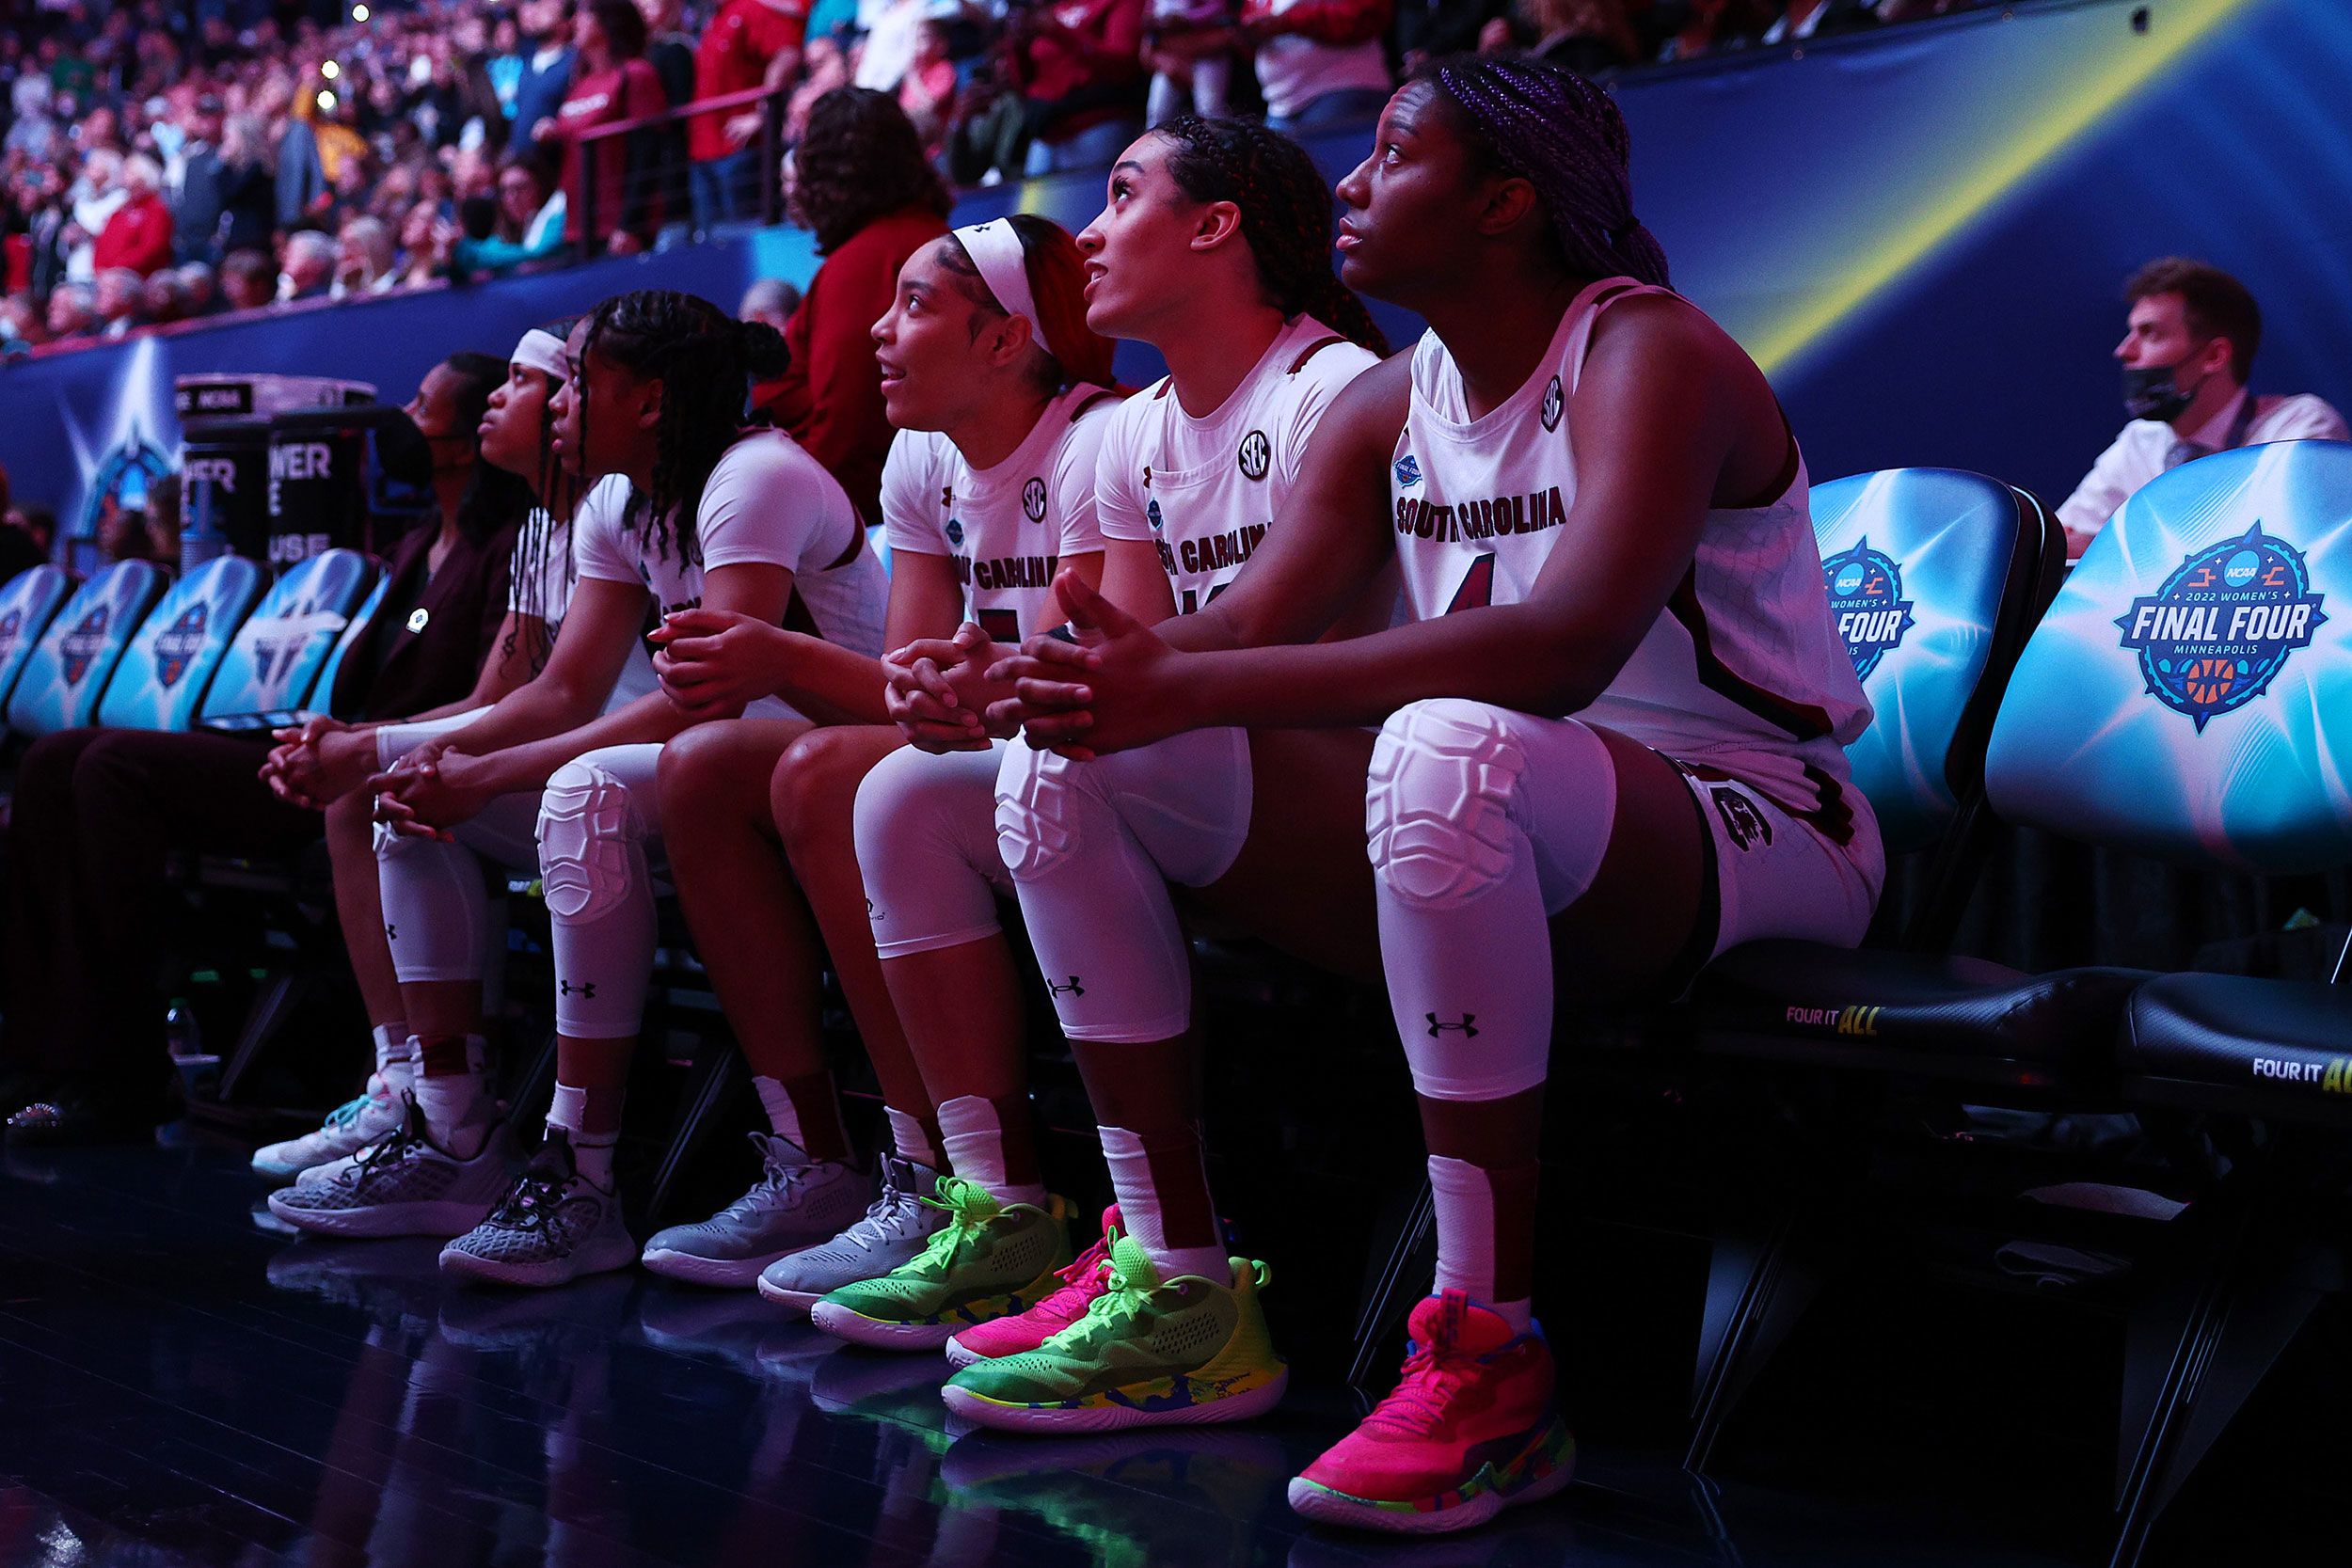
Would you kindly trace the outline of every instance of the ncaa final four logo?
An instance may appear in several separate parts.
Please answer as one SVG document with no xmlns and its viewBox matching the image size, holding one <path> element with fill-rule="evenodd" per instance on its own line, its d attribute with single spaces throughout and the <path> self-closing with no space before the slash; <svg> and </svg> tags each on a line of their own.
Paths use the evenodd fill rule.
<svg viewBox="0 0 2352 1568">
<path fill-rule="evenodd" d="M 111 619 L 111 607 L 103 604 L 94 608 L 67 634 L 62 643 L 62 672 L 65 684 L 77 688 L 106 643 L 106 637 Z"/>
<path fill-rule="evenodd" d="M 1858 677 L 1867 679 L 1886 654 L 1896 648 L 1914 625 L 1913 601 L 1901 597 L 1900 571 L 1890 557 L 1869 546 L 1866 536 L 1851 549 L 1822 562 L 1833 614 Z"/>
<path fill-rule="evenodd" d="M 2321 594 L 2312 592 L 2304 557 L 2288 544 L 2262 534 L 2258 520 L 2247 534 L 2190 554 L 2153 596 L 2138 597 L 2115 623 L 2123 633 L 2120 645 L 2137 652 L 2147 690 L 2166 705 L 2191 718 L 2200 734 L 2213 717 L 2234 711 L 2263 693 L 2283 668 L 2291 651 L 2310 645 L 2315 628 L 2326 622 Z"/>
<path fill-rule="evenodd" d="M 206 604 L 198 603 L 183 610 L 157 639 L 155 643 L 156 679 L 166 689 L 175 686 L 205 645 L 209 613 Z"/>
</svg>

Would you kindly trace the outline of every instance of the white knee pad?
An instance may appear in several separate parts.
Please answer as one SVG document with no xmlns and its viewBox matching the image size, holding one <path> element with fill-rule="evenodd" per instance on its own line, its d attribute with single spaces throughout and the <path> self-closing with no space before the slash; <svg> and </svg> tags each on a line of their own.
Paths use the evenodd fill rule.
<svg viewBox="0 0 2352 1568">
<path fill-rule="evenodd" d="M 998 930 L 995 894 L 1013 891 L 994 836 L 995 787 L 1004 744 L 987 751 L 929 753 L 908 746 L 887 755 L 869 771 L 857 791 L 853 832 L 878 954 L 885 959 L 977 942 Z"/>
<path fill-rule="evenodd" d="M 1614 819 L 1614 768 L 1605 745 L 1593 730 L 1573 719 L 1549 720 L 1466 700 L 1447 698 L 1420 701 L 1399 710 L 1384 724 L 1368 773 L 1366 803 L 1368 851 L 1381 888 L 1406 905 L 1440 910 L 1469 905 L 1504 883 L 1525 854 L 1534 862 L 1547 912 L 1557 912 L 1581 895 L 1597 874 Z"/>
<path fill-rule="evenodd" d="M 556 770 L 544 789 L 537 828 L 542 878 L 548 907 L 558 920 L 590 923 L 613 910 L 628 895 L 633 883 L 631 848 L 644 835 L 634 821 L 629 790 L 618 779 L 598 766 L 576 760 Z"/>
</svg>

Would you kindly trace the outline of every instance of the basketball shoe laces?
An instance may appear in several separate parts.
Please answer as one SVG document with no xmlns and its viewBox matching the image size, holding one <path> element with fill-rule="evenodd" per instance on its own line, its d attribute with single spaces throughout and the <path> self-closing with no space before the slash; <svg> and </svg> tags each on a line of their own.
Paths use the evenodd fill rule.
<svg viewBox="0 0 2352 1568">
<path fill-rule="evenodd" d="M 1475 1372 L 1481 1358 L 1459 1352 L 1451 1342 L 1432 1342 L 1412 1347 L 1396 1386 L 1360 1423 L 1360 1430 L 1379 1429 L 1408 1436 L 1434 1436 L 1445 1424 L 1448 1404 Z"/>
<path fill-rule="evenodd" d="M 950 1222 L 931 1236 L 911 1267 L 934 1267 L 944 1271 L 959 1244 L 967 1234 L 977 1235 L 995 1211 L 995 1201 L 986 1189 L 967 1180 L 946 1175 L 939 1180 L 939 1197 L 917 1197 L 920 1203 L 947 1212 Z M 987 1205 L 989 1214 L 978 1213 Z"/>
<path fill-rule="evenodd" d="M 559 1169 L 544 1150 L 523 1170 L 485 1223 L 519 1230 L 545 1229 L 555 1206 L 552 1201 L 563 1189 L 578 1179 L 576 1167 Z M 564 1166 L 572 1165 L 569 1160 L 563 1161 Z"/>
<path fill-rule="evenodd" d="M 422 1118 L 416 1107 L 413 1095 L 406 1098 L 406 1112 L 399 1124 L 374 1143 L 358 1151 L 354 1161 L 352 1184 L 355 1188 L 363 1183 L 378 1165 L 395 1169 L 405 1159 L 411 1148 L 429 1146 L 422 1132 Z"/>
<path fill-rule="evenodd" d="M 1104 1292 L 1091 1289 L 1097 1276 L 1111 1270 L 1110 1250 L 1119 1234 L 1116 1227 L 1111 1227 L 1068 1266 L 1055 1272 L 1063 1284 L 1041 1301 L 1034 1310 L 1048 1321 L 1058 1319 L 1067 1324 L 1081 1316 L 1082 1310 Z"/>
<path fill-rule="evenodd" d="M 863 1251 L 875 1251 L 891 1240 L 884 1222 L 913 1202 L 930 1203 L 900 1185 L 896 1164 L 887 1158 L 879 1162 L 881 1167 L 880 1189 L 863 1216 L 842 1233 L 842 1239 L 855 1243 Z"/>
<path fill-rule="evenodd" d="M 763 1204 L 771 1201 L 781 1203 L 788 1199 L 793 1188 L 806 1178 L 814 1166 L 808 1164 L 792 1164 L 777 1162 L 770 1152 L 772 1143 L 786 1141 L 779 1138 L 761 1145 L 764 1166 L 762 1178 L 743 1196 L 728 1205 L 723 1213 L 739 1218 L 756 1212 Z"/>
</svg>

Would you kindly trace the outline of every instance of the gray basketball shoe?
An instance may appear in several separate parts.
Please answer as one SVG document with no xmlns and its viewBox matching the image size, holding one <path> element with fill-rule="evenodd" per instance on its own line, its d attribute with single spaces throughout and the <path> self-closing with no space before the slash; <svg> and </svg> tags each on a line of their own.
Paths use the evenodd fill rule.
<svg viewBox="0 0 2352 1568">
<path fill-rule="evenodd" d="M 757 1277 L 762 1297 L 804 1310 L 837 1288 L 884 1275 L 912 1259 L 948 1220 L 945 1209 L 922 1201 L 922 1195 L 935 1191 L 940 1173 L 883 1151 L 879 1157 L 880 1189 L 863 1216 L 831 1240 L 801 1249 L 771 1263 Z"/>
<path fill-rule="evenodd" d="M 872 1181 L 846 1163 L 813 1161 L 787 1137 L 754 1132 L 749 1137 L 763 1158 L 763 1174 L 746 1194 L 707 1221 L 669 1227 L 656 1234 L 646 1244 L 642 1261 L 653 1273 L 690 1283 L 750 1290 L 766 1268 L 782 1258 L 834 1237 L 865 1212 L 873 1196 Z"/>
<path fill-rule="evenodd" d="M 434 1142 L 412 1097 L 406 1097 L 402 1125 L 361 1150 L 310 1170 L 299 1184 L 270 1194 L 269 1208 L 278 1219 L 305 1230 L 347 1237 L 421 1235 L 443 1237 L 462 1234 L 498 1201 L 519 1160 L 511 1133 L 502 1122 L 493 1128 L 473 1158 L 463 1160 Z"/>
<path fill-rule="evenodd" d="M 584 1275 L 625 1268 L 637 1258 L 637 1248 L 623 1222 L 618 1196 L 579 1174 L 565 1131 L 549 1127 L 544 1144 L 485 1219 L 442 1249 L 438 1262 L 444 1273 L 488 1283 L 538 1288 L 559 1286 Z"/>
</svg>

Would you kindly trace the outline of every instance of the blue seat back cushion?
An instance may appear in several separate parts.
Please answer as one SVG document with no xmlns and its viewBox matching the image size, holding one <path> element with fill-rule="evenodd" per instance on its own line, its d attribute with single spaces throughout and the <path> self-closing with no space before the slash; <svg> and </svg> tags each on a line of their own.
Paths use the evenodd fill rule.
<svg viewBox="0 0 2352 1568">
<path fill-rule="evenodd" d="M 5 701 L 72 586 L 71 578 L 61 567 L 44 564 L 22 573 L 0 589 L 0 701 Z"/>
<path fill-rule="evenodd" d="M 264 572 L 254 561 L 224 555 L 203 564 L 171 587 L 131 641 L 98 707 L 98 722 L 107 727 L 174 731 L 188 729 L 202 693 L 234 633 L 261 594 Z"/>
<path fill-rule="evenodd" d="M 1910 468 L 1864 474 L 1820 484 L 1810 492 L 1812 516 L 1834 616 L 1875 711 L 1871 724 L 1847 751 L 1855 784 L 1872 803 L 1890 855 L 1924 847 L 1939 836 L 1957 806 L 1949 772 L 1950 750 L 1987 661 L 2015 546 L 2017 500 L 2007 484 L 1959 469 Z"/>
<path fill-rule="evenodd" d="M 372 564 L 358 550 L 337 549 L 306 559 L 284 573 L 237 634 L 216 673 L 199 711 L 204 718 L 298 707 L 309 699 L 312 687 L 345 629 L 350 613 L 373 575 Z"/>
<path fill-rule="evenodd" d="M 329 711 L 332 696 L 345 659 L 383 604 L 389 587 L 389 576 L 380 576 L 358 610 L 351 616 L 313 685 L 307 705 L 312 711 L 326 713 Z M 336 717 L 350 718 L 354 715 L 344 714 Z"/>
<path fill-rule="evenodd" d="M 1988 796 L 2002 816 L 2101 845 L 2207 866 L 2270 874 L 2319 872 L 2352 863 L 2352 445 L 2292 441 L 2225 451 L 2169 471 L 2133 495 L 2092 542 L 2023 654 L 1994 728 L 1988 762 Z"/>
<path fill-rule="evenodd" d="M 163 573 L 145 562 L 121 562 L 106 567 L 86 582 L 57 614 L 32 655 L 8 705 L 10 727 L 40 736 L 90 723 L 98 699 L 139 621 L 161 589 Z"/>
</svg>

